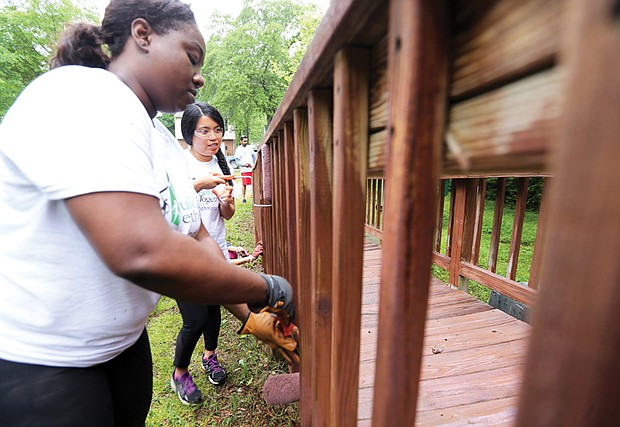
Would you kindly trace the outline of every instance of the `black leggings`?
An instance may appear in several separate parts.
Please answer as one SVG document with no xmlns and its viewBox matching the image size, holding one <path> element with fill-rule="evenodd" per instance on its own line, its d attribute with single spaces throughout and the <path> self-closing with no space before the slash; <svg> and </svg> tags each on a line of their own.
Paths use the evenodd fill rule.
<svg viewBox="0 0 620 427">
<path fill-rule="evenodd" d="M 181 313 L 183 321 L 183 325 L 177 337 L 175 351 L 174 366 L 180 368 L 188 368 L 195 348 L 201 335 L 204 335 L 205 349 L 211 351 L 215 351 L 217 347 L 221 321 L 221 313 L 219 305 L 208 305 L 194 304 L 181 301 L 176 301 Z"/>
<path fill-rule="evenodd" d="M 64 368 L 25 364 L 0 360 L 0 417 L 2 425 L 8 427 L 118 427 L 122 426 L 133 427 L 144 426 L 150 405 L 152 394 L 152 361 L 148 336 L 145 330 L 135 344 L 113 359 L 102 364 L 87 368 Z"/>
</svg>

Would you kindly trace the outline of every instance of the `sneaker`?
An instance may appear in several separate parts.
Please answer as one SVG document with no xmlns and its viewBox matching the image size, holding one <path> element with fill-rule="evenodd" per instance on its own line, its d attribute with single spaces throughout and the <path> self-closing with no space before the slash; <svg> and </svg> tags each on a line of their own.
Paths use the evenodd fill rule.
<svg viewBox="0 0 620 427">
<path fill-rule="evenodd" d="M 202 358 L 202 365 L 206 372 L 209 380 L 212 384 L 216 385 L 220 385 L 226 380 L 227 374 L 225 370 L 219 362 L 215 353 L 206 358 Z"/>
<path fill-rule="evenodd" d="M 170 382 L 172 390 L 176 392 L 182 403 L 186 405 L 194 405 L 202 402 L 202 393 L 196 386 L 191 375 L 188 371 L 176 379 L 174 379 L 174 370 Z"/>
</svg>

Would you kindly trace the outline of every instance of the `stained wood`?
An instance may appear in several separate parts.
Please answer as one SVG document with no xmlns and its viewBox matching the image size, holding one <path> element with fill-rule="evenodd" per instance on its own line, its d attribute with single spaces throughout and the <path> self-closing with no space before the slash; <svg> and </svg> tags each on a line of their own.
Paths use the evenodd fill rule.
<svg viewBox="0 0 620 427">
<path fill-rule="evenodd" d="M 308 109 L 295 109 L 293 116 L 294 136 L 294 161 L 296 166 L 295 181 L 295 209 L 298 215 L 295 219 L 298 239 L 296 256 L 298 268 L 296 278 L 300 304 L 297 308 L 299 326 L 304 332 L 301 338 L 301 370 L 300 374 L 301 398 L 299 405 L 300 417 L 303 425 L 311 425 L 315 386 L 314 381 L 316 371 L 312 354 L 314 338 L 314 331 L 311 313 L 312 309 L 311 304 L 312 300 L 310 281 L 310 187 Z"/>
<path fill-rule="evenodd" d="M 388 62 L 390 128 L 389 155 L 385 192 L 384 241 L 384 256 L 381 280 L 380 323 L 376 370 L 382 374 L 376 377 L 373 405 L 373 426 L 392 426 L 394 418 L 404 425 L 412 425 L 415 418 L 415 402 L 405 402 L 402 396 L 417 396 L 430 272 L 434 217 L 438 163 L 446 109 L 445 98 L 448 68 L 447 45 L 447 5 L 445 1 L 429 2 L 418 0 L 393 0 L 389 7 Z M 423 62 L 414 60 L 423 57 Z"/>
<path fill-rule="evenodd" d="M 317 376 L 314 381 L 314 390 L 313 423 L 318 426 L 329 425 L 332 397 L 331 393 L 332 315 L 332 269 L 333 253 L 332 249 L 333 235 L 333 152 L 332 93 L 328 90 L 312 90 L 308 98 L 309 132 L 310 153 L 309 158 L 310 172 L 310 262 L 312 323 L 314 330 L 314 341 L 311 347 L 311 353 L 316 369 L 314 375 L 320 375 L 320 381 Z"/>
<path fill-rule="evenodd" d="M 480 93 L 486 89 L 518 78 L 545 67 L 553 65 L 559 46 L 563 0 L 504 0 L 500 1 L 472 2 L 479 6 L 475 9 L 465 1 L 453 2 L 455 8 L 453 12 L 457 17 L 457 31 L 454 38 L 454 67 L 451 85 L 451 97 L 462 97 L 475 93 Z M 469 8 L 472 13 L 460 12 L 461 8 Z"/>
<path fill-rule="evenodd" d="M 455 195 L 453 213 L 453 228 L 451 234 L 451 238 L 453 241 L 449 273 L 449 278 L 450 284 L 466 291 L 469 283 L 460 276 L 461 260 L 471 261 L 476 211 L 477 180 L 469 180 L 457 179 L 452 181 L 453 191 Z"/>
<path fill-rule="evenodd" d="M 471 99 L 456 104 L 450 109 L 449 129 L 459 145 L 461 156 L 470 167 L 464 171 L 494 171 L 517 172 L 526 170 L 530 172 L 547 172 L 546 154 L 548 153 L 552 127 L 560 112 L 560 96 L 561 70 L 557 67 L 522 79 Z M 464 170 L 453 154 L 446 150 L 443 165 L 443 173 Z"/>
<path fill-rule="evenodd" d="M 441 240 L 443 225 L 443 217 L 444 209 L 445 193 L 447 184 L 447 180 L 442 179 L 439 183 L 438 187 L 437 202 L 438 200 L 437 207 L 435 225 L 434 248 L 434 252 L 439 252 L 441 248 Z"/>
<path fill-rule="evenodd" d="M 364 237 L 363 235 L 368 136 L 368 105 L 370 62 L 370 50 L 361 48 L 349 48 L 336 54 L 334 69 L 333 178 L 333 263 L 332 280 L 333 286 L 332 339 L 337 345 L 333 347 L 331 385 L 332 404 L 330 425 L 346 426 L 356 419 L 358 398 L 359 360 Z"/>
<path fill-rule="evenodd" d="M 502 177 L 497 179 L 496 195 L 494 207 L 494 214 L 490 244 L 489 253 L 488 268 L 492 273 L 496 272 L 501 232 L 501 228 L 503 217 L 503 211 L 505 203 L 506 185 L 506 178 Z"/>
<path fill-rule="evenodd" d="M 527 324 L 485 304 L 478 301 L 473 297 L 450 287 L 433 278 L 429 290 L 429 306 L 424 334 L 420 380 L 420 391 L 417 404 L 416 426 L 459 425 L 482 423 L 486 425 L 510 425 L 515 419 L 517 402 L 531 327 Z M 358 426 L 370 425 L 375 392 L 377 341 L 381 328 L 376 321 L 372 324 L 362 323 L 360 341 Z M 377 319 L 377 293 L 380 285 L 373 270 L 381 267 L 381 251 L 367 242 L 365 246 L 364 267 L 364 299 L 368 301 L 363 307 L 362 319 Z M 401 397 L 407 403 L 413 405 L 412 399 Z M 402 425 L 394 420 L 392 425 Z"/>
<path fill-rule="evenodd" d="M 272 274 L 284 275 L 282 259 L 283 251 L 280 246 L 282 243 L 282 189 L 283 181 L 281 177 L 282 173 L 282 169 L 281 154 L 282 150 L 281 139 L 281 132 L 278 132 L 277 136 L 273 138 L 272 149 L 272 155 L 273 197 L 272 206 L 273 220 L 271 228 L 274 236 L 274 244 L 273 251 L 275 263 Z"/>
<path fill-rule="evenodd" d="M 388 117 L 387 64 L 387 38 L 383 37 L 377 44 L 372 47 L 372 57 L 370 83 L 371 83 L 370 92 L 369 131 L 374 132 L 386 128 Z"/>
<path fill-rule="evenodd" d="M 548 199 L 547 195 L 549 186 L 549 179 L 547 178 L 543 183 L 542 197 L 538 214 L 538 219 L 536 235 L 530 270 L 530 274 L 528 283 L 528 287 L 535 289 L 539 289 L 541 284 L 540 282 L 541 276 L 543 246 L 545 238 L 545 233 L 547 221 L 547 209 Z"/>
<path fill-rule="evenodd" d="M 296 172 L 294 160 L 294 126 L 292 121 L 285 122 L 284 133 L 284 181 L 285 203 L 286 201 L 285 224 L 288 236 L 287 243 L 288 248 L 286 260 L 287 264 L 286 278 L 294 285 L 296 307 L 299 307 L 299 301 L 298 297 L 299 291 L 299 284 L 296 277 L 297 267 L 297 247 L 298 237 L 297 224 L 295 220 L 298 216 L 296 210 L 295 195 L 295 184 L 296 180 L 295 175 Z"/>
<path fill-rule="evenodd" d="M 276 111 L 259 148 L 276 132 L 282 122 L 290 119 L 294 109 L 306 106 L 307 95 L 314 87 L 325 87 L 323 82 L 333 68 L 333 59 L 336 53 L 343 48 L 351 45 L 372 47 L 387 34 L 387 18 L 388 2 L 383 0 L 340 0 L 332 2 L 316 32 L 283 98 Z M 329 76 L 327 80 L 331 82 Z"/>
<path fill-rule="evenodd" d="M 537 295 L 537 291 L 512 280 L 503 277 L 470 263 L 465 262 L 461 264 L 461 272 L 465 277 L 483 284 L 491 289 L 500 292 L 500 293 L 525 304 L 531 307 L 536 304 Z"/>
<path fill-rule="evenodd" d="M 529 178 L 518 178 L 516 204 L 514 212 L 513 224 L 511 242 L 509 252 L 509 256 L 506 275 L 510 280 L 516 280 L 517 269 L 523 229 L 523 223 L 526 207 Z"/>
<path fill-rule="evenodd" d="M 386 172 L 384 170 L 387 157 L 387 151 L 388 135 L 387 130 L 383 129 L 371 133 L 368 150 L 369 154 L 368 163 L 368 173 L 374 175 L 382 175 Z"/>
<path fill-rule="evenodd" d="M 479 179 L 477 188 L 476 209 L 472 250 L 472 263 L 477 264 L 479 260 L 482 232 L 482 228 L 484 217 L 484 213 L 486 194 L 487 179 Z"/>
<path fill-rule="evenodd" d="M 534 313 L 532 341 L 516 425 L 521 427 L 556 426 L 616 426 L 620 417 L 620 367 L 617 359 L 620 330 L 619 290 L 620 266 L 618 256 L 620 249 L 620 198 L 616 196 L 620 173 L 618 162 L 620 158 L 620 78 L 620 9 L 617 1 L 605 0 L 569 1 L 570 6 L 562 55 L 568 75 L 564 113 L 557 129 L 556 149 L 551 160 L 556 170 L 549 202 L 548 219 L 543 257 L 545 264 L 541 272 L 540 309 Z"/>
</svg>

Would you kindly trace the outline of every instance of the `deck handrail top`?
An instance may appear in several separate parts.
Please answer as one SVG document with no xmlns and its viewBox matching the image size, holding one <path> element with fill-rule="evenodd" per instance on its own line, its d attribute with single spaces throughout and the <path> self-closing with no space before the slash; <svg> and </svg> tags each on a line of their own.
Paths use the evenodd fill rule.
<svg viewBox="0 0 620 427">
<path fill-rule="evenodd" d="M 311 42 L 282 100 L 277 109 L 259 146 L 259 152 L 285 120 L 291 120 L 293 110 L 305 105 L 306 95 L 311 88 L 319 85 L 325 76 L 332 68 L 333 56 L 343 47 L 351 45 L 358 33 L 358 28 L 368 22 L 369 10 L 377 9 L 385 2 L 374 0 L 340 0 L 332 1 Z M 360 25 L 350 25 L 351 21 Z"/>
</svg>

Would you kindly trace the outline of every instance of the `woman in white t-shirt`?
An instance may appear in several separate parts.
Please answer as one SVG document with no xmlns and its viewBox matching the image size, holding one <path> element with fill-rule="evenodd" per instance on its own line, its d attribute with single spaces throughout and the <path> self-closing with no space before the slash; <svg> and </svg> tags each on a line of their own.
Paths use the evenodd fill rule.
<svg viewBox="0 0 620 427">
<path fill-rule="evenodd" d="M 191 177 L 198 196 L 198 206 L 203 224 L 209 234 L 219 246 L 225 259 L 229 261 L 226 239 L 226 231 L 225 220 L 229 220 L 235 213 L 235 202 L 232 196 L 232 177 L 224 155 L 221 150 L 222 140 L 224 133 L 224 121 L 220 113 L 211 105 L 199 102 L 190 105 L 185 109 L 181 122 L 181 129 L 184 140 L 189 147 L 185 152 Z M 227 373 L 218 360 L 216 352 L 221 322 L 221 314 L 220 305 L 202 305 L 176 300 L 183 319 L 183 325 L 177 337 L 175 350 L 174 367 L 171 384 L 181 375 L 189 375 L 188 368 L 195 348 L 201 335 L 205 338 L 201 363 L 211 384 L 220 385 L 225 381 Z M 192 394 L 187 395 L 177 394 L 182 402 L 192 404 L 199 403 L 202 397 L 201 391 L 194 385 Z"/>
<path fill-rule="evenodd" d="M 229 264 L 201 224 L 194 192 L 180 146 L 155 118 L 158 111 L 177 112 L 194 102 L 197 90 L 205 83 L 201 75 L 205 44 L 189 6 L 179 0 L 111 0 L 101 26 L 83 23 L 69 28 L 60 41 L 50 71 L 36 79 L 19 96 L 0 125 L 0 314 L 0 412 L 3 426 L 144 426 L 152 395 L 152 363 L 145 323 L 161 294 L 197 303 L 232 304 L 248 303 L 253 310 L 284 303 L 285 312 L 293 314 L 291 286 L 282 277 L 261 275 Z"/>
</svg>

